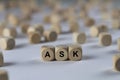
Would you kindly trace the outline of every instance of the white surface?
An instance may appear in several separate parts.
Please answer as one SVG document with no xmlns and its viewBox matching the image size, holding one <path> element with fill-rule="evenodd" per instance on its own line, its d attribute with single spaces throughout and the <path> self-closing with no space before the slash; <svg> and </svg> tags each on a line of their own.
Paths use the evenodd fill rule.
<svg viewBox="0 0 120 80">
<path fill-rule="evenodd" d="M 76 62 L 70 61 L 66 61 L 60 62 L 56 61 L 50 62 L 42 62 L 40 59 L 40 47 L 43 45 L 52 45 L 54 46 L 64 44 L 71 44 L 73 43 L 72 38 L 72 34 L 64 34 L 60 35 L 57 41 L 53 42 L 42 43 L 34 45 L 29 44 L 27 37 L 24 36 L 20 34 L 16 40 L 16 48 L 13 50 L 7 51 L 3 51 L 4 55 L 5 65 L 2 67 L 0 69 L 4 69 L 8 71 L 9 73 L 10 80 L 119 80 L 120 78 L 120 73 L 113 71 L 112 59 L 113 55 L 118 54 L 116 41 L 120 36 L 120 31 L 116 30 L 112 30 L 110 29 L 110 33 L 111 33 L 113 38 L 113 42 L 111 46 L 107 47 L 100 47 L 98 44 L 98 39 L 96 38 L 92 38 L 88 35 L 87 40 L 87 41 L 83 46 L 82 44 L 83 54 L 83 59 L 80 61 L 74 61 Z M 81 29 L 79 30 L 84 31 L 87 33 L 87 34 L 89 34 L 88 28 L 83 28 L 82 21 L 80 21 Z M 34 17 L 36 21 L 35 21 L 32 23 L 37 23 L 42 20 L 41 19 L 39 15 L 39 18 L 37 13 Z M 110 25 L 110 20 L 105 22 L 101 20 L 102 21 L 98 22 L 100 24 L 104 22 L 106 24 Z M 99 14 L 94 14 L 90 16 L 92 16 L 96 15 L 95 19 L 98 21 L 99 19 L 97 15 Z M 69 28 L 64 24 L 63 25 L 63 29 L 66 30 Z M 46 26 L 45 24 L 46 28 L 48 28 L 47 24 Z M 109 27 L 110 28 L 111 26 L 109 26 Z"/>
</svg>

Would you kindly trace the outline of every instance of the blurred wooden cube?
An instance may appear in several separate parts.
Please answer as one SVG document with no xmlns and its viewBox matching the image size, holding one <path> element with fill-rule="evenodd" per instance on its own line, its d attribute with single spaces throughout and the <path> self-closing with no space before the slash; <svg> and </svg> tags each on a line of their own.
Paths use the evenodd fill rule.
<svg viewBox="0 0 120 80">
<path fill-rule="evenodd" d="M 6 23 L 2 22 L 0 24 L 0 35 L 1 37 L 3 33 L 3 29 L 6 27 Z"/>
<path fill-rule="evenodd" d="M 52 15 L 48 15 L 44 16 L 44 20 L 43 18 L 44 23 L 51 23 L 51 18 L 50 20 L 51 16 Z"/>
<path fill-rule="evenodd" d="M 35 44 L 40 43 L 41 39 L 41 34 L 40 36 L 39 32 L 32 32 L 28 35 L 29 41 L 30 43 Z"/>
<path fill-rule="evenodd" d="M 76 45 L 72 45 L 70 46 L 69 47 L 69 59 L 73 61 L 78 61 L 82 59 L 82 50 L 81 46 Z"/>
<path fill-rule="evenodd" d="M 119 51 L 120 49 L 120 37 L 117 41 L 118 49 Z"/>
<path fill-rule="evenodd" d="M 87 27 L 91 27 L 95 24 L 95 20 L 92 18 L 87 17 L 84 21 L 85 21 L 86 28 Z"/>
<path fill-rule="evenodd" d="M 28 29 L 30 25 L 27 23 L 22 23 L 21 25 L 21 29 L 22 33 L 26 34 Z"/>
<path fill-rule="evenodd" d="M 21 18 L 21 22 L 25 21 L 29 21 L 32 20 L 32 14 L 30 13 L 25 13 L 27 14 L 23 14 Z"/>
<path fill-rule="evenodd" d="M 54 24 L 51 26 L 51 30 L 55 31 L 57 34 L 61 34 L 62 32 L 61 25 L 59 24 Z"/>
<path fill-rule="evenodd" d="M 3 66 L 4 62 L 4 59 L 3 54 L 0 50 L 0 67 Z"/>
<path fill-rule="evenodd" d="M 4 50 L 10 50 L 14 48 L 15 46 L 15 40 L 13 38 L 9 37 L 1 37 L 0 40 L 0 48 Z"/>
<path fill-rule="evenodd" d="M 120 29 L 120 19 L 113 19 L 112 24 L 113 29 Z"/>
<path fill-rule="evenodd" d="M 82 44 L 86 42 L 86 34 L 83 32 L 76 32 L 74 33 L 73 34 L 73 41 L 76 43 L 78 43 Z"/>
<path fill-rule="evenodd" d="M 57 24 L 61 23 L 61 17 L 57 14 L 52 14 L 50 18 L 51 25 L 52 24 Z"/>
<path fill-rule="evenodd" d="M 111 34 L 104 32 L 102 33 L 100 33 L 99 38 L 99 44 L 103 46 L 110 46 L 112 43 L 112 39 Z"/>
<path fill-rule="evenodd" d="M 112 18 L 115 19 L 119 19 L 120 17 L 120 10 L 118 9 L 114 9 L 112 12 Z"/>
<path fill-rule="evenodd" d="M 10 24 L 16 27 L 17 26 L 19 25 L 20 21 L 18 17 L 13 14 L 8 14 L 7 19 Z"/>
<path fill-rule="evenodd" d="M 120 73 L 120 54 L 118 54 L 113 57 L 113 62 L 114 70 L 119 71 Z"/>
<path fill-rule="evenodd" d="M 9 80 L 8 73 L 8 72 L 4 70 L 0 70 L 0 80 Z"/>
<path fill-rule="evenodd" d="M 75 21 L 71 21 L 70 24 L 70 32 L 79 32 L 79 24 Z"/>
<path fill-rule="evenodd" d="M 48 30 L 44 32 L 45 41 L 53 41 L 57 40 L 57 38 L 58 36 L 56 32 L 51 30 Z"/>
</svg>

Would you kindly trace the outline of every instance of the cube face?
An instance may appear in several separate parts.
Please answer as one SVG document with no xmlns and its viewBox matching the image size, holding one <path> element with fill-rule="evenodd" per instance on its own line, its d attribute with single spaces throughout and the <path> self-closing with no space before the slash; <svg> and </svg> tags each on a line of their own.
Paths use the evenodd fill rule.
<svg viewBox="0 0 120 80">
<path fill-rule="evenodd" d="M 108 29 L 106 25 L 100 25 L 99 27 L 99 31 L 100 33 L 104 32 L 108 32 Z"/>
<path fill-rule="evenodd" d="M 115 64 L 116 70 L 119 71 L 120 71 L 120 59 L 118 59 Z"/>
<path fill-rule="evenodd" d="M 120 55 L 116 55 L 113 57 L 113 63 L 114 61 L 113 66 L 114 64 L 114 70 L 119 71 L 120 73 Z"/>
<path fill-rule="evenodd" d="M 79 33 L 75 33 L 73 34 L 74 38 L 74 42 L 77 43 L 78 43 L 82 44 L 86 42 L 86 34 L 83 32 Z"/>
<path fill-rule="evenodd" d="M 99 33 L 99 29 L 96 27 L 94 26 L 90 28 L 90 33 L 92 37 L 97 37 Z"/>
<path fill-rule="evenodd" d="M 28 29 L 30 25 L 28 23 L 24 23 L 22 24 L 21 25 L 21 29 L 22 33 L 25 33 L 26 34 Z"/>
<path fill-rule="evenodd" d="M 2 36 L 3 35 L 3 31 L 5 27 L 0 25 L 0 36 Z"/>
<path fill-rule="evenodd" d="M 45 40 L 48 41 L 55 41 L 56 40 L 58 36 L 56 32 L 54 31 L 45 31 L 44 34 Z"/>
<path fill-rule="evenodd" d="M 69 59 L 73 61 L 78 61 L 82 59 L 82 51 L 81 47 L 76 47 L 70 46 L 69 49 Z"/>
<path fill-rule="evenodd" d="M 45 61 L 51 61 L 55 59 L 55 53 L 54 48 L 48 47 L 42 47 L 41 51 L 42 59 Z"/>
<path fill-rule="evenodd" d="M 68 49 L 63 47 L 56 47 L 55 50 L 55 59 L 59 61 L 64 61 L 68 59 Z"/>
<path fill-rule="evenodd" d="M 106 33 L 101 33 L 99 36 L 99 41 L 100 45 L 105 46 L 110 46 L 112 42 L 112 38 L 110 34 Z"/>
<path fill-rule="evenodd" d="M 50 23 L 51 22 L 50 19 L 50 15 L 48 15 L 44 17 L 44 23 Z"/>
<path fill-rule="evenodd" d="M 52 14 L 50 20 L 50 21 L 52 24 L 56 24 L 61 22 L 61 17 L 60 16 L 56 14 Z"/>
<path fill-rule="evenodd" d="M 78 32 L 79 30 L 79 24 L 78 23 L 73 21 L 74 22 L 70 22 L 70 32 Z"/>
<path fill-rule="evenodd" d="M 13 39 L 9 39 L 7 43 L 7 50 L 10 50 L 14 48 L 15 46 L 15 40 Z"/>
<path fill-rule="evenodd" d="M 18 17 L 12 14 L 10 14 L 9 13 L 8 18 L 9 23 L 15 26 L 16 26 L 20 23 Z"/>
<path fill-rule="evenodd" d="M 41 39 L 41 34 L 40 36 L 39 32 L 31 32 L 29 35 L 29 39 L 30 43 L 35 44 L 40 43 Z"/>
<path fill-rule="evenodd" d="M 119 10 L 113 10 L 112 15 L 113 20 L 114 19 L 118 19 L 119 17 Z"/>
<path fill-rule="evenodd" d="M 4 70 L 0 70 L 0 80 L 8 80 L 8 73 Z"/>
<path fill-rule="evenodd" d="M 112 21 L 112 25 L 113 29 L 120 29 L 120 22 L 117 18 L 117 21 L 116 19 Z"/>
<path fill-rule="evenodd" d="M 90 18 L 86 18 L 85 23 L 86 26 L 89 27 L 93 26 L 95 23 L 94 19 Z"/>
</svg>

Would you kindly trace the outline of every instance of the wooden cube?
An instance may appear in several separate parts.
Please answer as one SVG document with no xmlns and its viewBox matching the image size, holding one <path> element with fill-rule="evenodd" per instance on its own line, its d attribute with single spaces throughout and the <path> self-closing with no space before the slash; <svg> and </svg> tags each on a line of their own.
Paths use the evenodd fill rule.
<svg viewBox="0 0 120 80">
<path fill-rule="evenodd" d="M 26 34 L 28 29 L 30 25 L 27 23 L 22 23 L 21 25 L 21 29 L 22 33 Z"/>
<path fill-rule="evenodd" d="M 8 74 L 7 71 L 3 70 L 0 70 L 0 80 L 9 80 Z"/>
<path fill-rule="evenodd" d="M 3 32 L 3 31 L 5 27 L 0 26 L 0 36 L 2 36 Z"/>
<path fill-rule="evenodd" d="M 30 13 L 24 13 L 21 18 L 21 21 L 30 21 L 32 18 L 32 14 Z"/>
<path fill-rule="evenodd" d="M 89 17 L 85 19 L 85 23 L 86 27 L 91 27 L 95 24 L 95 20 L 91 18 L 89 18 Z"/>
<path fill-rule="evenodd" d="M 99 33 L 106 32 L 108 32 L 108 27 L 105 25 L 100 25 L 99 28 Z"/>
<path fill-rule="evenodd" d="M 108 33 L 102 32 L 104 33 L 100 33 L 99 38 L 99 44 L 103 46 L 110 46 L 112 42 L 112 38 L 110 34 Z"/>
<path fill-rule="evenodd" d="M 120 37 L 117 41 L 118 49 L 119 51 L 120 49 Z"/>
<path fill-rule="evenodd" d="M 6 27 L 6 23 L 5 22 L 1 22 L 0 25 L 0 35 L 1 37 L 3 33 L 3 29 Z"/>
<path fill-rule="evenodd" d="M 51 30 L 48 30 L 44 32 L 44 36 L 46 41 L 53 41 L 57 40 L 58 35 L 57 34 L 56 32 Z"/>
<path fill-rule="evenodd" d="M 40 36 L 39 32 L 32 32 L 28 35 L 29 41 L 30 43 L 35 44 L 40 43 L 41 39 L 41 34 Z"/>
<path fill-rule="evenodd" d="M 55 49 L 55 59 L 58 61 L 64 61 L 68 59 L 68 47 L 66 46 L 56 46 Z"/>
<path fill-rule="evenodd" d="M 90 35 L 93 37 L 97 37 L 98 36 L 100 32 L 98 27 L 94 26 L 90 28 Z"/>
<path fill-rule="evenodd" d="M 82 59 L 82 50 L 81 46 L 76 45 L 72 45 L 70 46 L 69 47 L 69 59 L 73 61 L 77 61 Z"/>
<path fill-rule="evenodd" d="M 17 16 L 14 15 L 14 14 L 10 14 L 6 17 L 8 17 L 8 22 L 14 26 L 18 26 L 20 22 L 20 21 Z"/>
<path fill-rule="evenodd" d="M 83 32 L 76 32 L 74 33 L 73 34 L 73 39 L 75 43 L 79 43 L 82 44 L 86 42 L 86 34 Z"/>
<path fill-rule="evenodd" d="M 113 57 L 113 62 L 114 70 L 119 71 L 120 71 L 120 54 L 118 54 Z"/>
<path fill-rule="evenodd" d="M 39 24 L 35 24 L 37 25 L 34 25 L 35 29 L 42 35 L 43 35 L 44 29 L 43 25 Z"/>
<path fill-rule="evenodd" d="M 114 19 L 112 22 L 112 28 L 115 29 L 120 29 L 120 19 Z"/>
<path fill-rule="evenodd" d="M 39 24 L 35 24 L 37 25 L 33 25 L 32 27 L 29 27 L 27 32 L 29 35 L 29 33 L 38 31 L 41 35 L 43 34 L 44 30 L 43 26 Z"/>
<path fill-rule="evenodd" d="M 35 32 L 37 31 L 35 27 L 31 26 L 27 29 L 27 33 L 29 36 L 30 33 Z"/>
<path fill-rule="evenodd" d="M 75 21 L 70 21 L 70 32 L 79 32 L 79 24 Z"/>
<path fill-rule="evenodd" d="M 50 23 L 51 22 L 50 15 L 46 15 L 43 20 L 45 24 L 46 23 Z"/>
<path fill-rule="evenodd" d="M 15 46 L 15 40 L 11 37 L 1 37 L 0 40 L 0 48 L 6 50 L 10 50 L 14 48 Z"/>
<path fill-rule="evenodd" d="M 120 18 L 120 11 L 118 9 L 114 9 L 116 10 L 113 10 L 112 14 L 112 18 L 115 19 L 116 19 Z"/>
<path fill-rule="evenodd" d="M 3 66 L 4 62 L 3 54 L 4 53 L 0 52 L 0 67 Z"/>
<path fill-rule="evenodd" d="M 51 30 L 56 31 L 57 34 L 61 34 L 62 32 L 61 25 L 59 24 L 54 24 L 51 26 Z"/>
<path fill-rule="evenodd" d="M 61 19 L 59 15 L 57 14 L 52 14 L 50 18 L 50 22 L 53 24 L 59 24 L 61 21 Z"/>
<path fill-rule="evenodd" d="M 99 25 L 101 26 L 92 26 L 90 29 L 90 35 L 93 37 L 98 37 L 100 33 L 104 32 L 108 32 L 108 30 L 107 26 L 103 25 Z"/>
<path fill-rule="evenodd" d="M 13 37 L 13 38 L 17 37 L 17 32 L 15 28 L 9 27 L 8 28 L 4 28 L 3 31 L 3 36 L 9 37 Z"/>
<path fill-rule="evenodd" d="M 53 61 L 55 58 L 55 48 L 52 46 L 42 46 L 41 49 L 41 56 L 44 61 Z"/>
</svg>

